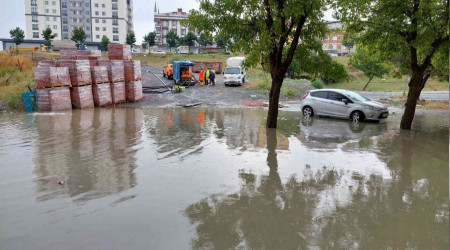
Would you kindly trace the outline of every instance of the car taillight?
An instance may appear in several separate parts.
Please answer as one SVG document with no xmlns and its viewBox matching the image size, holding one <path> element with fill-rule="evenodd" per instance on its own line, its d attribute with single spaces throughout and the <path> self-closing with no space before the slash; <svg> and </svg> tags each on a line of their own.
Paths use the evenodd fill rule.
<svg viewBox="0 0 450 250">
<path fill-rule="evenodd" d="M 309 94 L 309 92 L 307 92 L 303 97 L 302 95 L 302 100 L 306 99 L 306 98 Z"/>
</svg>

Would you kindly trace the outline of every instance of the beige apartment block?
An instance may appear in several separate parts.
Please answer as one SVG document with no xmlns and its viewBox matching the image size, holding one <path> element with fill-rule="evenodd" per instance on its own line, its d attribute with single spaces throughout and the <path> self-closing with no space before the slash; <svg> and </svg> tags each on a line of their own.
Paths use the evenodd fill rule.
<svg viewBox="0 0 450 250">
<path fill-rule="evenodd" d="M 26 39 L 39 40 L 43 40 L 42 31 L 49 26 L 57 36 L 54 40 L 70 40 L 72 32 L 75 27 L 82 27 L 85 31 L 87 35 L 86 42 L 100 42 L 103 36 L 107 36 L 111 42 L 118 43 L 125 43 L 127 34 L 133 30 L 133 0 L 25 0 L 26 34 Z"/>
<path fill-rule="evenodd" d="M 184 37 L 189 31 L 187 27 L 181 25 L 180 21 L 188 18 L 188 13 L 182 11 L 182 8 L 178 8 L 176 12 L 159 13 L 159 8 L 158 10 L 155 2 L 154 18 L 156 37 L 156 43 L 159 45 L 167 45 L 166 41 L 166 37 L 167 33 L 171 30 L 175 31 L 180 38 Z"/>
</svg>

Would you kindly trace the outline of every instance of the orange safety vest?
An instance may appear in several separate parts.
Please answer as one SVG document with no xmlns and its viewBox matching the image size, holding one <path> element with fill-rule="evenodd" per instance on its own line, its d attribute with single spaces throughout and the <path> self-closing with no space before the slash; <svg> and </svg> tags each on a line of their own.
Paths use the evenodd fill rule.
<svg viewBox="0 0 450 250">
<path fill-rule="evenodd" d="M 200 70 L 199 75 L 199 81 L 203 82 L 204 80 L 204 74 L 203 70 Z"/>
</svg>

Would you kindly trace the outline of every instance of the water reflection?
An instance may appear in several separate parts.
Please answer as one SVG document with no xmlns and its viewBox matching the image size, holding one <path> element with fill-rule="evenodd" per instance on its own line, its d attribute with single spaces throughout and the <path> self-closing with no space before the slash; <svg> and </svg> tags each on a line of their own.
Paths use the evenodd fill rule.
<svg viewBox="0 0 450 250">
<path fill-rule="evenodd" d="M 109 194 L 126 190 L 136 185 L 136 177 L 133 171 L 135 167 L 135 146 L 140 142 L 143 113 L 141 109 L 89 109 L 91 110 L 73 111 L 73 114 L 47 115 L 36 116 L 36 122 L 38 137 L 34 152 L 35 169 L 37 190 L 41 194 L 36 198 L 40 201 L 66 196 L 75 197 L 75 201 L 80 202 L 105 196 Z M 65 181 L 65 185 L 58 185 L 59 180 Z"/>
<path fill-rule="evenodd" d="M 326 166 L 314 171 L 309 165 L 303 166 L 303 176 L 292 175 L 285 181 L 281 180 L 278 169 L 276 130 L 266 130 L 268 174 L 260 175 L 245 171 L 239 173 L 240 191 L 228 195 L 214 194 L 193 204 L 186 208 L 185 214 L 196 228 L 196 237 L 192 239 L 191 246 L 195 249 L 304 249 L 312 248 L 331 249 L 447 249 L 449 244 L 448 183 L 448 140 L 443 140 L 437 137 L 448 136 L 448 129 L 441 129 L 432 133 L 426 134 L 418 132 L 392 132 L 382 134 L 377 144 L 377 153 L 391 171 L 391 178 L 379 174 L 337 170 Z M 346 133 L 348 126 L 347 122 L 334 124 L 323 122 L 336 128 L 344 134 L 335 144 L 340 145 L 346 144 L 342 139 L 359 139 L 371 135 L 370 131 L 359 131 L 366 135 L 361 138 L 350 133 Z M 321 143 L 328 143 L 329 135 L 314 137 Z M 374 131 L 372 136 L 378 135 L 387 128 L 382 126 Z M 308 148 L 309 137 L 305 135 L 305 144 Z M 318 127 L 322 126 L 322 120 L 318 120 Z M 431 143 L 436 148 L 428 148 Z M 340 164 L 337 158 L 335 164 Z"/>
</svg>

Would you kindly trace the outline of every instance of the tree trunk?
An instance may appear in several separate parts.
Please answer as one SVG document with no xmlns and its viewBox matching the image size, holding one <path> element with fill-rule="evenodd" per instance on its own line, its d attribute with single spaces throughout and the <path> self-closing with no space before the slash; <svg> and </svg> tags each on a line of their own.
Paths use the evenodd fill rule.
<svg viewBox="0 0 450 250">
<path fill-rule="evenodd" d="M 373 78 L 375 76 L 371 76 L 368 81 L 363 88 L 363 90 L 364 92 Z"/>
<path fill-rule="evenodd" d="M 272 75 L 272 83 L 269 98 L 269 107 L 267 119 L 267 128 L 277 128 L 278 107 L 279 103 L 279 98 L 283 79 L 284 78 L 277 75 Z M 275 70 L 276 73 L 279 70 Z"/>
<path fill-rule="evenodd" d="M 421 91 L 421 87 L 423 79 L 423 72 L 412 72 L 412 76 L 410 81 L 408 85 L 409 85 L 409 90 L 406 105 L 405 103 L 405 108 L 403 116 L 402 115 L 401 126 L 400 124 L 401 129 L 411 129 L 412 123 L 414 118 L 416 107 L 417 102 L 420 96 Z"/>
</svg>

